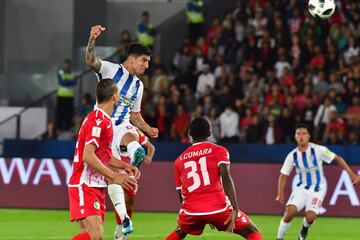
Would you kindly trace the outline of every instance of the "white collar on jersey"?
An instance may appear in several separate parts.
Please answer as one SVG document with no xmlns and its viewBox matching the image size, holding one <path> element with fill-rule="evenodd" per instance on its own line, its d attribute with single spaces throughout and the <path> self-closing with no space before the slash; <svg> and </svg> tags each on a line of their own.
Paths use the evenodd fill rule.
<svg viewBox="0 0 360 240">
<path fill-rule="evenodd" d="M 112 118 L 106 113 L 106 112 L 101 109 L 96 105 L 94 108 L 94 110 L 98 110 L 102 112 L 104 115 L 110 119 Z"/>
<path fill-rule="evenodd" d="M 122 66 L 123 72 L 124 72 L 128 75 L 131 75 L 128 70 L 127 70 L 123 64 L 120 64 L 121 68 Z M 135 76 L 137 75 L 133 75 L 131 76 Z"/>
<path fill-rule="evenodd" d="M 312 146 L 312 142 L 309 142 L 307 149 L 304 151 L 307 152 Z M 297 148 L 296 147 L 297 151 L 301 152 L 299 149 L 298 145 Z"/>
<path fill-rule="evenodd" d="M 199 142 L 196 142 L 192 144 L 193 146 L 196 145 L 204 143 L 210 143 L 207 141 L 203 141 Z"/>
</svg>

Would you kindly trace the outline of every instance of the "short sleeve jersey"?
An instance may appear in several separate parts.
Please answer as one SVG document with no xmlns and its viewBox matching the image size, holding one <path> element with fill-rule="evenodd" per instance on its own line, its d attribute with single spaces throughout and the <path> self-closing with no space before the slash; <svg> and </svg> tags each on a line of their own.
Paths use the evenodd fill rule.
<svg viewBox="0 0 360 240">
<path fill-rule="evenodd" d="M 112 155 L 111 150 L 111 145 L 113 137 L 113 131 L 111 119 L 105 112 L 100 109 L 96 109 L 89 113 L 83 122 L 79 132 L 74 155 L 73 164 L 73 171 L 69 183 L 69 187 L 76 187 L 82 184 L 92 187 L 106 187 L 105 177 L 91 168 L 83 159 L 85 145 L 91 144 L 97 147 L 95 154 L 103 164 L 107 165 L 110 160 Z"/>
<path fill-rule="evenodd" d="M 101 67 L 97 75 L 99 80 L 109 78 L 113 79 L 117 85 L 119 89 L 120 96 L 117 109 L 115 109 L 111 116 L 112 119 L 115 125 L 118 125 L 124 122 L 129 122 L 130 116 L 130 112 L 140 112 L 141 103 L 143 92 L 143 84 L 139 78 L 135 75 L 131 75 L 126 69 L 123 65 L 119 64 L 112 63 L 107 61 L 101 61 Z"/>
<path fill-rule="evenodd" d="M 184 151 L 175 161 L 175 177 L 176 189 L 181 189 L 183 197 L 183 201 L 182 205 L 185 212 L 190 215 L 207 215 L 225 211 L 229 205 L 227 198 L 223 190 L 220 173 L 219 166 L 221 163 L 230 164 L 229 155 L 228 151 L 224 147 L 208 142 L 202 142 L 194 144 Z"/>
<path fill-rule="evenodd" d="M 296 148 L 290 152 L 287 156 L 283 165 L 280 172 L 285 175 L 290 175 L 291 171 L 295 167 L 297 175 L 297 185 L 313 191 L 319 191 L 324 189 L 324 183 L 323 162 L 330 164 L 335 157 L 335 153 L 331 152 L 327 147 L 313 143 L 309 143 L 309 147 L 305 152 L 301 152 Z"/>
</svg>

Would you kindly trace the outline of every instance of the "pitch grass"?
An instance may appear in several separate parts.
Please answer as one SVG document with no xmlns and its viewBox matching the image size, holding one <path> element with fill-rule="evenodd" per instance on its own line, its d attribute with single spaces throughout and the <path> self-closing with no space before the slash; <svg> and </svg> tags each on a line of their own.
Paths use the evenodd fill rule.
<svg viewBox="0 0 360 240">
<path fill-rule="evenodd" d="M 68 220 L 69 215 L 68 211 L 62 210 L 40 210 L 18 209 L 0 209 L 0 240 L 51 239 L 69 239 L 78 232 L 78 227 L 76 223 L 70 223 Z M 149 240 L 162 239 L 176 227 L 176 213 L 159 213 L 139 212 L 134 214 L 134 225 L 135 231 L 131 236 L 131 240 Z M 321 217 L 310 230 L 309 239 L 324 240 L 353 240 L 360 239 L 360 218 L 339 218 Z M 257 225 L 262 232 L 265 240 L 270 239 L 276 239 L 276 234 L 280 216 L 265 216 L 255 215 L 250 217 Z M 206 239 L 213 240 L 224 239 L 229 240 L 242 238 L 236 235 L 215 231 L 207 227 L 203 235 L 199 237 L 190 236 L 185 239 Z M 111 240 L 113 236 L 115 221 L 112 213 L 109 213 L 105 222 L 105 240 Z M 301 225 L 302 218 L 298 217 L 293 221 L 292 226 L 287 236 L 287 239 L 297 239 L 296 235 Z"/>
</svg>

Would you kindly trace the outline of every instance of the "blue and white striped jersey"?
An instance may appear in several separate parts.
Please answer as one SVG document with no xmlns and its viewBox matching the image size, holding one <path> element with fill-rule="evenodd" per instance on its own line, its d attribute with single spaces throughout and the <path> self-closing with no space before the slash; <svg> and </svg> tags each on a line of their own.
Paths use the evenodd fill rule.
<svg viewBox="0 0 360 240">
<path fill-rule="evenodd" d="M 319 191 L 324 189 L 324 185 L 323 162 L 331 163 L 335 156 L 335 153 L 331 152 L 327 147 L 319 145 L 313 143 L 309 143 L 309 148 L 304 152 L 300 152 L 297 147 L 288 154 L 280 172 L 285 175 L 289 176 L 294 166 L 296 169 L 297 186 L 301 186 L 307 189 L 315 191 Z"/>
<path fill-rule="evenodd" d="M 143 84 L 139 78 L 135 75 L 130 75 L 123 65 L 119 64 L 112 63 L 107 61 L 101 61 L 101 69 L 97 74 L 99 80 L 109 78 L 113 79 L 116 83 L 119 89 L 120 96 L 117 109 L 115 109 L 111 116 L 112 121 L 116 125 L 126 122 L 130 122 L 130 112 L 140 112 L 141 103 L 143 92 Z"/>
</svg>

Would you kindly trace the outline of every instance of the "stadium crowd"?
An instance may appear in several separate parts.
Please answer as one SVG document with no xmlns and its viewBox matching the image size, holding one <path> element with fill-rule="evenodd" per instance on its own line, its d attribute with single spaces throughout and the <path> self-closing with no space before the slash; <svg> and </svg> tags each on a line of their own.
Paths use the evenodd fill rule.
<svg viewBox="0 0 360 240">
<path fill-rule="evenodd" d="M 308 123 L 312 128 L 313 141 L 327 144 L 359 144 L 360 124 L 360 7 L 359 1 L 337 1 L 337 11 L 328 21 L 319 21 L 309 15 L 305 2 L 293 0 L 248 0 L 238 0 L 236 8 L 223 16 L 210 19 L 212 23 L 195 42 L 186 38 L 170 64 L 163 62 L 160 56 L 153 56 L 150 69 L 142 78 L 145 88 L 143 99 L 142 110 L 147 122 L 159 129 L 159 140 L 189 142 L 186 127 L 194 117 L 204 116 L 210 121 L 212 130 L 211 140 L 215 142 L 239 142 L 272 144 L 292 142 L 295 124 L 301 122 Z M 123 31 L 118 50 L 124 57 L 124 48 L 132 41 L 129 31 Z"/>
</svg>

